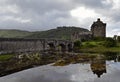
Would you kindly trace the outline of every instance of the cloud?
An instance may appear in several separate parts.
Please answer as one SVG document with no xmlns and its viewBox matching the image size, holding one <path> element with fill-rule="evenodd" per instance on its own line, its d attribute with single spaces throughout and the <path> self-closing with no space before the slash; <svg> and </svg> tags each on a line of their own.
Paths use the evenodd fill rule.
<svg viewBox="0 0 120 82">
<path fill-rule="evenodd" d="M 99 17 L 105 22 L 107 23 L 107 35 L 110 36 L 111 36 L 111 34 L 110 30 L 113 30 L 117 28 L 119 29 L 118 27 L 120 24 L 120 15 L 119 17 L 120 11 L 120 5 L 119 7 L 120 1 L 118 0 L 0 0 L 0 27 L 3 28 L 8 29 L 12 28 L 26 30 L 44 30 L 48 29 L 55 28 L 58 26 L 66 26 L 64 25 L 71 26 L 77 26 L 87 28 L 89 29 L 92 23 Z M 118 32 L 117 30 L 117 34 L 119 34 Z M 113 34 L 115 34 L 114 32 Z"/>
<path fill-rule="evenodd" d="M 4 21 L 4 23 L 8 23 L 8 21 L 13 22 L 12 21 L 14 22 L 13 27 L 12 25 L 11 28 L 16 26 L 16 29 L 18 27 L 21 27 L 16 25 L 15 20 L 18 24 L 18 20 L 21 24 L 22 21 L 21 20 L 25 19 L 29 20 L 25 23 L 27 23 L 31 22 L 30 26 L 31 26 L 29 30 L 34 29 L 38 30 L 39 28 L 39 30 L 50 29 L 50 27 L 54 28 L 59 25 L 63 25 L 74 24 L 69 22 L 75 21 L 78 22 L 73 18 L 71 17 L 69 12 L 72 8 L 76 8 L 75 7 L 74 5 L 70 5 L 72 4 L 72 0 L 71 1 L 69 0 L 63 0 L 65 1 L 57 0 L 58 1 L 54 0 L 49 1 L 51 0 L 7 0 L 1 3 L 7 3 L 3 5 L 5 6 L 0 6 L 0 9 L 2 9 L 2 14 L 0 16 L 1 19 L 4 19 L 4 17 L 9 17 L 9 20 Z M 1 24 L 6 28 L 10 28 L 10 26 L 7 27 L 7 25 Z M 29 29 L 26 29 L 28 26 L 25 26 L 25 30 L 27 30 Z M 74 25 L 76 25 L 75 23 Z M 11 21 L 10 20 L 11 18 Z M 22 24 L 21 26 L 22 27 Z"/>
</svg>

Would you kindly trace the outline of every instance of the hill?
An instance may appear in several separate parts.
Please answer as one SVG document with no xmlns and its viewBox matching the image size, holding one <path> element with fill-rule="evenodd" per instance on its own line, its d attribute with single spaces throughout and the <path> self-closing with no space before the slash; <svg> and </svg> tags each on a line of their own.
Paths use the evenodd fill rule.
<svg viewBox="0 0 120 82">
<path fill-rule="evenodd" d="M 44 31 L 29 32 L 29 31 L 14 30 L 0 30 L 0 37 L 3 38 L 49 38 L 64 39 L 70 39 L 72 33 L 73 34 L 75 32 L 88 32 L 88 30 L 83 28 L 77 27 L 69 27 L 63 26 L 65 27 L 57 27 L 56 29 L 52 29 Z"/>
<path fill-rule="evenodd" d="M 22 38 L 31 34 L 31 32 L 19 30 L 12 30 L 6 29 L 8 30 L 4 29 L 1 29 L 0 32 L 0 37 L 3 38 Z"/>
<path fill-rule="evenodd" d="M 88 32 L 88 30 L 83 28 L 77 27 L 67 27 L 63 26 L 65 27 L 58 27 L 55 29 L 51 29 L 46 31 L 36 32 L 26 37 L 27 38 L 50 38 L 63 39 L 70 39 L 71 38 L 71 34 L 73 34 L 75 32 Z"/>
</svg>

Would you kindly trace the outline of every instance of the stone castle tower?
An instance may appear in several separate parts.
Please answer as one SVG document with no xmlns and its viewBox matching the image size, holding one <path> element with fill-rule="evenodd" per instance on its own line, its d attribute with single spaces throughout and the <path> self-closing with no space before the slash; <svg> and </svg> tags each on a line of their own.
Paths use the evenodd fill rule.
<svg viewBox="0 0 120 82">
<path fill-rule="evenodd" d="M 103 23 L 100 19 L 99 17 L 97 20 L 97 21 L 92 24 L 91 28 L 92 36 L 95 37 L 106 37 L 106 23 Z"/>
<path fill-rule="evenodd" d="M 85 40 L 89 40 L 95 37 L 104 37 L 102 38 L 106 37 L 106 23 L 104 23 L 98 18 L 96 22 L 93 22 L 92 26 L 91 24 L 91 30 L 86 32 L 76 32 L 71 35 L 71 39 L 72 41 L 81 40 L 79 41 Z"/>
</svg>

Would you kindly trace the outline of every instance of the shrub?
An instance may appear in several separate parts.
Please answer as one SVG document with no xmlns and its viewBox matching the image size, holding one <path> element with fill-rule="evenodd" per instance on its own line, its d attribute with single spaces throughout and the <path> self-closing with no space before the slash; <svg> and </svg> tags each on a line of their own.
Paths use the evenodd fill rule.
<svg viewBox="0 0 120 82">
<path fill-rule="evenodd" d="M 119 35 L 117 40 L 118 40 L 119 43 L 120 41 L 120 37 Z"/>
<path fill-rule="evenodd" d="M 80 48 L 81 46 L 81 41 L 78 40 L 74 42 L 74 47 L 76 48 Z"/>
<path fill-rule="evenodd" d="M 94 37 L 93 40 L 96 41 L 104 41 L 106 39 L 103 37 Z"/>
<path fill-rule="evenodd" d="M 81 41 L 78 40 L 74 42 L 74 46 L 73 50 L 76 52 L 78 52 L 81 46 Z"/>
<path fill-rule="evenodd" d="M 116 41 L 112 38 L 106 38 L 104 42 L 104 46 L 107 47 L 115 47 L 117 45 Z"/>
</svg>

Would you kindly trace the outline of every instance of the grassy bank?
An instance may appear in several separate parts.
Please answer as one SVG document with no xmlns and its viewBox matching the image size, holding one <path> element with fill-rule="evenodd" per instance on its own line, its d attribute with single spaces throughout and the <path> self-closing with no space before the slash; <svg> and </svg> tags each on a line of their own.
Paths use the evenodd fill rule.
<svg viewBox="0 0 120 82">
<path fill-rule="evenodd" d="M 12 58 L 14 55 L 10 54 L 6 54 L 8 55 L 0 55 L 0 61 L 7 61 L 7 60 Z"/>
<path fill-rule="evenodd" d="M 100 46 L 102 47 L 94 47 L 88 48 L 90 47 L 85 48 L 81 48 L 80 51 L 81 52 L 86 52 L 84 53 L 93 52 L 98 53 L 111 52 L 120 52 L 120 47 L 114 47 L 108 48 L 104 47 Z"/>
<path fill-rule="evenodd" d="M 81 47 L 79 48 L 80 52 L 86 52 L 84 53 L 93 52 L 98 53 L 111 52 L 120 52 L 120 43 L 117 43 L 117 46 L 113 47 L 106 47 L 104 46 L 104 42 L 102 41 L 86 41 L 88 42 L 83 42 Z"/>
</svg>

